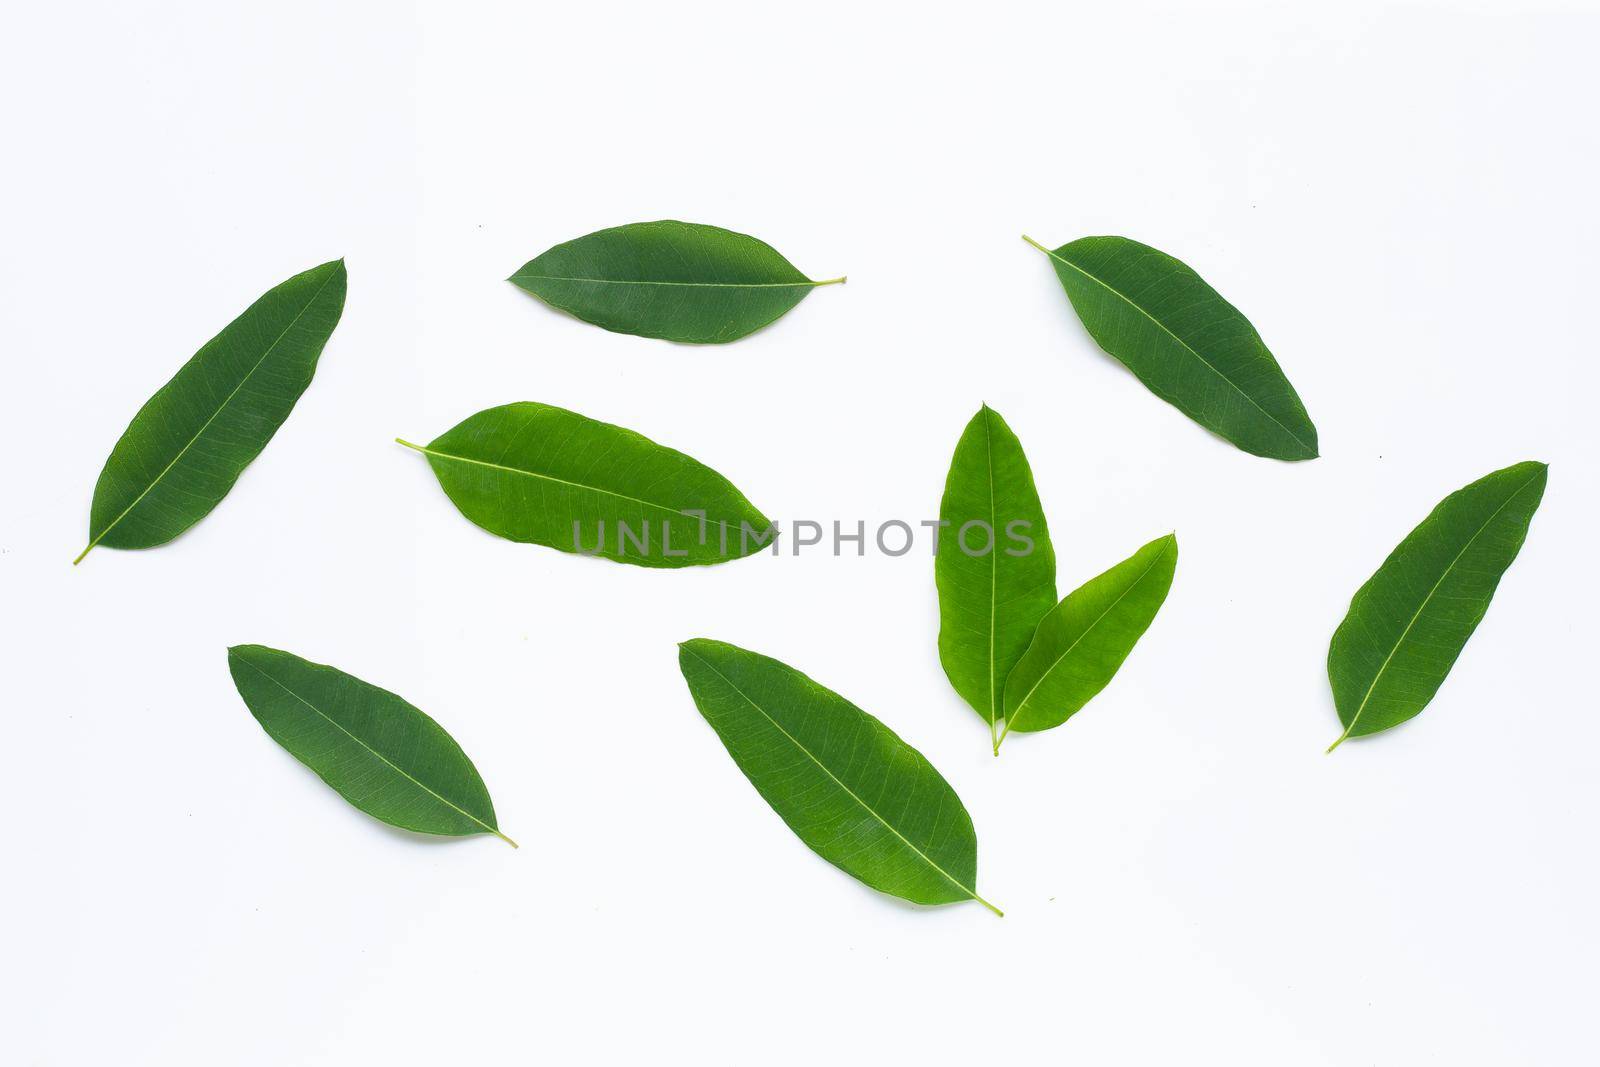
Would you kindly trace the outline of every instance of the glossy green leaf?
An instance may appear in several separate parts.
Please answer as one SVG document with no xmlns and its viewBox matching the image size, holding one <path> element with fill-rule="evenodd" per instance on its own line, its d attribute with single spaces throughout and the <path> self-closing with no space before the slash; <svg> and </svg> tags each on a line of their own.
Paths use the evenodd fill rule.
<svg viewBox="0 0 1600 1067">
<path fill-rule="evenodd" d="M 845 278 L 811 281 L 769 245 L 753 237 L 714 226 L 660 220 L 605 229 L 553 247 L 520 268 L 509 280 L 558 309 L 612 331 L 693 344 L 724 343 L 737 340 L 775 321 L 799 303 L 815 287 L 843 282 Z"/>
<path fill-rule="evenodd" d="M 1077 314 L 1100 347 L 1126 365 L 1147 387 L 1195 421 L 1251 454 L 1286 460 L 1306 460 L 1318 456 L 1317 433 L 1296 392 L 1250 322 L 1184 263 L 1151 247 L 1119 236 L 1087 237 L 1051 250 L 1025 237 L 1047 255 Z"/>
<path fill-rule="evenodd" d="M 454 836 L 492 834 L 516 845 L 499 830 L 491 799 L 476 769 L 454 740 L 436 722 L 398 696 L 331 667 L 309 662 L 288 653 L 257 645 L 243 645 L 228 649 L 229 669 L 242 699 L 268 735 L 360 810 L 384 822 L 415 832 Z"/>
<path fill-rule="evenodd" d="M 1328 672 L 1339 718 L 1345 730 L 1328 751 L 1347 739 L 1384 731 L 1417 715 L 1432 699 L 1488 608 L 1503 573 L 1518 555 L 1547 483 L 1547 465 L 1529 461 L 1496 471 L 1447 496 L 1396 548 L 1354 596 L 1347 615 L 1333 635 L 1328 654 Z"/>
<path fill-rule="evenodd" d="M 1055 556 L 1030 468 L 1019 440 L 999 414 L 984 405 L 967 425 L 953 455 L 940 512 L 942 526 L 937 544 L 935 568 L 941 618 L 939 649 L 941 662 L 954 688 L 990 726 L 991 742 L 997 745 L 996 730 L 1004 715 L 1003 698 L 1007 676 L 1027 648 L 1042 617 L 1056 604 Z"/>
<path fill-rule="evenodd" d="M 346 274 L 342 259 L 296 275 L 266 293 L 203 347 L 141 408 L 115 445 L 96 484 L 90 516 L 89 543 L 75 563 L 97 545 L 122 549 L 148 548 L 171 541 L 209 513 L 226 495 L 242 472 L 270 441 L 312 379 L 321 351 L 341 317 L 346 291 Z"/>
<path fill-rule="evenodd" d="M 772 524 L 730 482 L 698 461 L 628 430 L 549 405 L 525 402 L 491 408 L 470 417 L 425 446 L 398 441 L 424 454 L 448 497 L 469 520 L 499 537 L 645 566 L 667 568 L 712 564 L 753 554 L 774 542 Z"/>
<path fill-rule="evenodd" d="M 1026 652 L 1008 677 L 1005 692 L 1006 733 L 1048 730 L 1064 722 L 1107 686 L 1152 622 L 1170 590 L 1178 554 L 1176 537 L 1170 534 L 1144 545 L 1132 556 L 1073 591 L 1043 618 Z"/>
<path fill-rule="evenodd" d="M 753 786 L 805 844 L 822 857 L 877 890 L 924 905 L 976 900 L 1000 914 L 976 892 L 976 840 L 970 817 L 955 792 L 925 758 L 872 716 L 783 663 L 719 641 L 696 639 L 680 645 L 680 666 L 697 706 Z"/>
</svg>

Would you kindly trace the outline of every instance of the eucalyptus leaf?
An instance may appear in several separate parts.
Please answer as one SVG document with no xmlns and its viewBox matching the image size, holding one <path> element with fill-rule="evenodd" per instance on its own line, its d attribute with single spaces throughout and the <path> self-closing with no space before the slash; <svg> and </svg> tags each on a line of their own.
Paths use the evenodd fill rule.
<svg viewBox="0 0 1600 1067">
<path fill-rule="evenodd" d="M 97 545 L 122 549 L 148 548 L 169 542 L 206 516 L 228 493 L 241 473 L 268 443 L 312 380 L 321 351 L 341 317 L 346 291 L 346 271 L 342 260 L 326 263 L 291 278 L 267 292 L 197 352 L 137 413 L 114 447 L 97 482 L 91 508 L 89 542 L 74 564 Z"/>
<path fill-rule="evenodd" d="M 658 221 L 608 228 L 555 246 L 522 266 L 509 280 L 550 305 L 610 331 L 696 344 L 730 343 L 768 325 L 792 309 L 816 287 L 845 282 L 845 277 L 813 282 L 772 247 L 751 236 L 713 226 L 672 221 Z"/>
<path fill-rule="evenodd" d="M 999 414 L 984 405 L 966 426 L 953 454 L 940 512 L 941 532 L 937 543 L 935 569 L 941 616 L 939 647 L 941 663 L 955 690 L 989 723 L 991 743 L 998 747 L 996 732 L 1004 715 L 1003 697 L 1008 674 L 1027 649 L 1041 618 L 1056 604 L 1055 556 L 1030 467 L 1019 440 Z"/>
<path fill-rule="evenodd" d="M 1051 250 L 1025 236 L 1025 240 L 1046 253 L 1077 314 L 1100 347 L 1126 365 L 1152 391 L 1203 426 L 1252 454 L 1285 460 L 1308 460 L 1318 456 L 1317 432 L 1297 394 L 1252 324 L 1183 262 L 1155 249 L 1120 236 L 1082 238 Z"/>
<path fill-rule="evenodd" d="M 1029 647 L 1006 680 L 1004 737 L 1012 731 L 1034 732 L 1061 725 L 1106 687 L 1152 622 L 1170 590 L 1178 554 L 1176 536 L 1170 534 L 1144 545 L 1132 556 L 1074 590 L 1042 619 Z"/>
<path fill-rule="evenodd" d="M 956 793 L 924 757 L 869 714 L 784 663 L 713 639 L 694 639 L 680 645 L 680 666 L 697 706 L 753 786 L 804 843 L 823 858 L 876 890 L 924 905 L 976 900 L 1000 915 L 1000 911 L 976 893 L 976 840 L 970 817 Z"/>
<path fill-rule="evenodd" d="M 491 799 L 475 767 L 454 740 L 435 721 L 398 696 L 329 666 L 312 663 L 286 652 L 257 645 L 242 645 L 228 649 L 229 670 L 244 702 L 268 735 L 360 810 L 384 822 L 415 832 L 453 836 L 492 834 L 516 847 L 499 829 Z"/>
<path fill-rule="evenodd" d="M 423 453 L 447 495 L 467 519 L 497 536 L 649 567 L 669 568 L 712 564 L 750 555 L 775 542 L 776 528 L 728 480 L 698 461 L 626 429 L 545 404 L 522 401 L 476 413 L 424 447 L 397 438 L 398 443 Z"/>
<path fill-rule="evenodd" d="M 1331 751 L 1346 739 L 1384 731 L 1417 715 L 1433 698 L 1488 608 L 1503 573 L 1517 557 L 1547 484 L 1547 464 L 1527 461 L 1496 471 L 1447 496 L 1394 550 L 1354 596 L 1346 616 L 1331 638 L 1327 667 L 1338 715 L 1345 730 L 1327 751 Z"/>
</svg>

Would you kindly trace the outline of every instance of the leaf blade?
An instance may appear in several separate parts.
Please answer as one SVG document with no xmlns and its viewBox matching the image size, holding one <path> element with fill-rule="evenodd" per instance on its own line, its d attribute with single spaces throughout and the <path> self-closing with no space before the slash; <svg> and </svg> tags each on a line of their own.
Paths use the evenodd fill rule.
<svg viewBox="0 0 1600 1067">
<path fill-rule="evenodd" d="M 504 538 L 643 566 L 669 568 L 714 564 L 754 554 L 770 543 L 751 536 L 751 531 L 767 532 L 773 525 L 731 482 L 701 462 L 629 430 L 547 404 L 520 402 L 479 411 L 424 447 L 400 442 L 424 454 L 447 497 L 473 524 Z M 592 552 L 586 542 L 593 537 L 598 549 Z"/>
<path fill-rule="evenodd" d="M 96 483 L 91 509 L 89 542 L 74 564 L 99 545 L 122 549 L 150 548 L 169 542 L 203 519 L 228 493 L 239 476 L 271 440 L 310 383 L 322 351 L 342 315 L 347 279 L 342 259 L 304 271 L 269 290 L 206 344 L 142 406 L 113 448 Z"/>
<path fill-rule="evenodd" d="M 1108 685 L 1162 607 L 1174 577 L 1178 551 L 1175 535 L 1170 534 L 1147 543 L 1128 558 L 1073 591 L 1042 620 L 1032 643 L 1006 682 L 1006 731 L 1035 732 L 1061 725 Z"/>
<path fill-rule="evenodd" d="M 1029 464 L 1019 440 L 1000 415 L 984 404 L 965 428 L 953 455 L 940 510 L 941 532 L 936 548 L 935 572 L 940 608 L 939 650 L 941 663 L 956 692 L 990 725 L 992 743 L 1002 712 L 1006 678 L 1028 647 L 1040 619 L 1056 604 L 1055 555 Z M 970 553 L 962 532 L 972 522 L 989 531 L 989 551 L 981 556 Z M 1030 545 L 1026 555 L 1012 555 L 1010 534 L 1016 522 L 1028 523 Z"/>
<path fill-rule="evenodd" d="M 781 318 L 818 286 L 843 282 L 843 278 L 818 282 L 805 276 L 771 246 L 751 236 L 713 226 L 666 220 L 608 228 L 555 246 L 526 263 L 508 280 L 550 305 L 606 330 L 691 344 L 721 344 L 739 339 Z"/>
<path fill-rule="evenodd" d="M 924 905 L 976 900 L 1000 914 L 976 892 L 976 841 L 970 818 L 956 793 L 924 757 L 869 714 L 780 661 L 718 641 L 697 638 L 680 644 L 680 668 L 698 709 L 752 785 L 799 838 L 818 855 L 874 889 Z"/>
<path fill-rule="evenodd" d="M 1086 237 L 1051 250 L 1025 237 L 1047 255 L 1079 318 L 1099 346 L 1130 369 L 1153 392 L 1208 429 L 1251 454 L 1291 461 L 1318 458 L 1317 431 L 1292 385 L 1250 322 L 1186 264 L 1152 247 L 1121 237 Z"/>
<path fill-rule="evenodd" d="M 266 733 L 355 807 L 381 821 L 415 832 L 449 836 L 489 833 L 515 846 L 499 829 L 492 802 L 479 774 L 456 742 L 434 720 L 395 694 L 328 666 L 310 662 L 286 652 L 255 644 L 229 648 L 229 669 L 243 701 Z"/>
<path fill-rule="evenodd" d="M 1343 733 L 1328 749 L 1330 753 L 1348 738 L 1366 736 L 1397 726 L 1420 713 L 1434 697 L 1487 610 L 1501 578 L 1519 554 L 1547 483 L 1548 464 L 1528 460 L 1490 473 L 1447 496 L 1402 541 L 1353 597 L 1349 610 L 1329 642 L 1328 672 Z"/>
</svg>

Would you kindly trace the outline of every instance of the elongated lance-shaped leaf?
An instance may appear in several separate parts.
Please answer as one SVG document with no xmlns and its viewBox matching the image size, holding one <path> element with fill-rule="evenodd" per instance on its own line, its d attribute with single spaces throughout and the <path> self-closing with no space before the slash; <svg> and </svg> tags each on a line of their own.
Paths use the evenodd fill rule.
<svg viewBox="0 0 1600 1067">
<path fill-rule="evenodd" d="M 768 244 L 753 237 L 714 226 L 668 220 L 625 225 L 603 230 L 554 246 L 522 267 L 508 280 L 556 308 L 611 331 L 694 344 L 726 343 L 743 337 L 782 317 L 817 287 L 846 281 L 843 277 L 822 281 L 811 281 Z"/>
<path fill-rule="evenodd" d="M 523 401 L 476 413 L 424 447 L 397 438 L 398 442 L 424 454 L 447 496 L 469 520 L 497 536 L 648 567 L 671 568 L 718 563 L 752 554 L 773 543 L 775 528 L 728 480 L 694 459 L 628 430 L 549 405 Z"/>
<path fill-rule="evenodd" d="M 1447 496 L 1389 555 L 1377 571 L 1354 595 L 1348 613 L 1331 638 L 1327 669 L 1343 733 L 1329 748 L 1330 752 L 1347 738 L 1364 736 L 1391 728 L 1417 715 L 1432 699 L 1487 610 L 1503 573 L 1518 555 L 1547 483 L 1547 464 L 1527 461 L 1496 471 Z"/>
<path fill-rule="evenodd" d="M 823 858 L 875 889 L 924 905 L 976 900 L 1000 914 L 976 892 L 976 839 L 970 818 L 956 793 L 924 757 L 869 714 L 784 663 L 713 639 L 694 639 L 680 645 L 680 666 L 697 706 L 753 786 L 804 843 Z"/>
<path fill-rule="evenodd" d="M 1317 432 L 1297 394 L 1252 324 L 1183 262 L 1155 249 L 1120 236 L 1082 238 L 1051 250 L 1025 237 L 1047 255 L 1077 314 L 1100 347 L 1126 365 L 1153 392 L 1203 426 L 1251 454 L 1286 460 L 1307 460 L 1318 456 Z"/>
<path fill-rule="evenodd" d="M 1107 686 L 1155 617 L 1170 590 L 1178 554 L 1176 537 L 1170 534 L 1144 545 L 1132 556 L 1073 591 L 1042 619 L 1031 643 L 1007 680 L 1005 696 L 1005 733 L 1042 731 L 1061 725 Z"/>
<path fill-rule="evenodd" d="M 941 615 L 939 649 L 941 662 L 954 688 L 989 725 L 991 744 L 998 748 L 996 732 L 1004 715 L 1003 696 L 1008 674 L 1027 648 L 1041 618 L 1055 605 L 1055 555 L 1030 468 L 1019 440 L 998 413 L 985 406 L 967 424 L 953 455 L 940 512 L 942 525 L 934 563 Z"/>
<path fill-rule="evenodd" d="M 122 549 L 149 548 L 172 540 L 206 516 L 226 496 L 243 470 L 266 446 L 311 381 L 324 346 L 341 317 L 346 291 L 346 272 L 342 260 L 324 264 L 293 277 L 267 292 L 203 347 L 138 412 L 112 450 L 94 489 L 88 544 L 75 563 L 97 545 Z"/>
<path fill-rule="evenodd" d="M 455 741 L 433 720 L 400 697 L 329 666 L 312 663 L 291 654 L 258 645 L 242 645 L 228 649 L 229 668 L 242 699 L 268 735 L 357 808 L 386 823 L 416 832 L 453 836 L 492 834 L 515 846 L 499 829 L 491 799 L 476 769 Z"/>
</svg>

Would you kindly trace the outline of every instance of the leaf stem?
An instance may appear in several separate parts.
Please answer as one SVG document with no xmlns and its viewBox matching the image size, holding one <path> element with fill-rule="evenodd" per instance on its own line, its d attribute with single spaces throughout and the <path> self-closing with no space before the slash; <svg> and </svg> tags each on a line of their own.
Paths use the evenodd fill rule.
<svg viewBox="0 0 1600 1067">
<path fill-rule="evenodd" d="M 398 437 L 393 440 L 403 446 L 419 452 L 426 453 L 426 448 L 420 446 Z"/>
<path fill-rule="evenodd" d="M 1010 731 L 1012 719 L 1007 718 L 1004 726 L 994 744 L 994 755 L 998 757 L 999 748 Z"/>
<path fill-rule="evenodd" d="M 1003 918 L 1005 913 L 996 906 L 974 892 L 972 892 L 972 898 L 995 914 L 997 916 Z"/>
<path fill-rule="evenodd" d="M 837 284 L 844 284 L 847 280 L 847 276 L 842 276 L 832 279 L 817 281 L 812 282 L 814 287 Z"/>
<path fill-rule="evenodd" d="M 79 554 L 72 562 L 72 566 L 77 566 L 87 555 L 99 541 L 95 540 L 90 542 Z"/>
<path fill-rule="evenodd" d="M 497 829 L 493 829 L 492 833 L 497 837 L 504 841 L 514 849 L 518 849 L 519 845 L 512 839 Z"/>
<path fill-rule="evenodd" d="M 1353 728 L 1354 722 L 1325 750 L 1325 754 L 1330 754 L 1351 736 L 1351 731 Z"/>
<path fill-rule="evenodd" d="M 1022 234 L 1022 239 L 1040 251 L 1047 255 L 1051 255 L 1051 250 L 1047 248 L 1026 234 Z"/>
</svg>

